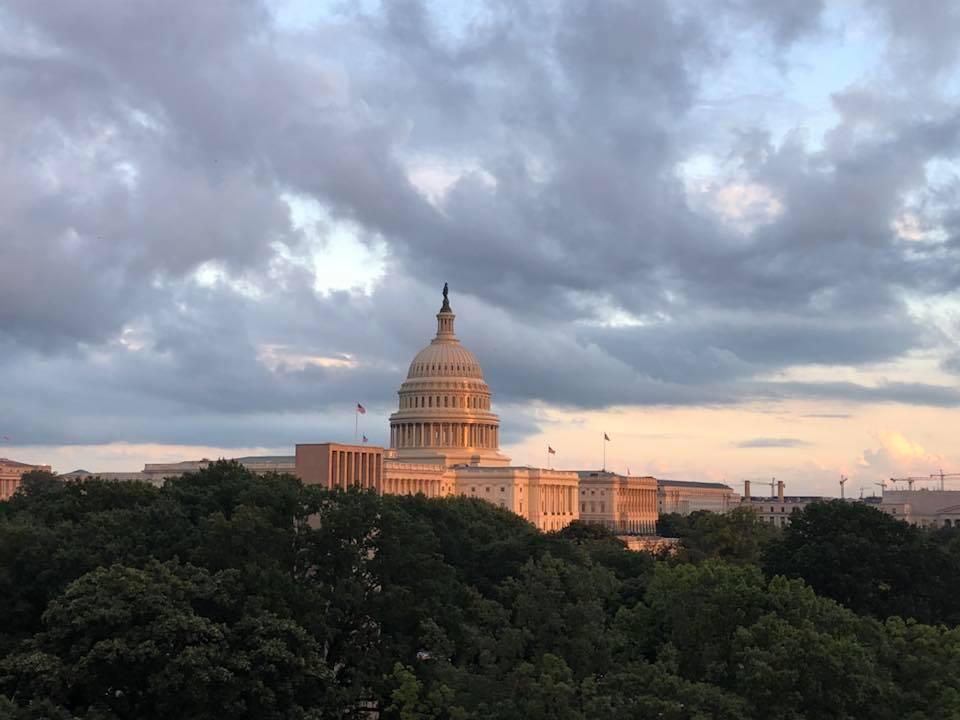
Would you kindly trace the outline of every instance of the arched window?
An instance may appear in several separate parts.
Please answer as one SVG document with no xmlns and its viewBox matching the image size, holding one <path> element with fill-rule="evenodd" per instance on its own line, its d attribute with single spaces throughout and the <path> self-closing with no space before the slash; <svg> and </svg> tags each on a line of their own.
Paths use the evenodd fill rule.
<svg viewBox="0 0 960 720">
<path fill-rule="evenodd" d="M 434 406 L 432 404 L 432 396 L 428 398 L 428 406 L 430 407 Z"/>
<path fill-rule="evenodd" d="M 444 396 L 444 407 L 449 407 L 449 398 L 448 396 Z"/>
</svg>

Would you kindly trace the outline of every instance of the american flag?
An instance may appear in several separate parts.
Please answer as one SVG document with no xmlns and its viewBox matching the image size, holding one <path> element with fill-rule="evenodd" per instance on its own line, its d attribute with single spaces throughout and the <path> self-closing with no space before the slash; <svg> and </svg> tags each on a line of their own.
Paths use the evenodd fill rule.
<svg viewBox="0 0 960 720">
<path fill-rule="evenodd" d="M 609 438 L 608 434 L 604 433 L 604 440 L 606 441 L 610 441 L 610 436 Z"/>
<path fill-rule="evenodd" d="M 366 435 L 362 435 L 362 441 L 363 443 L 367 443 L 368 441 L 368 439 Z"/>
<path fill-rule="evenodd" d="M 365 414 L 366 410 L 364 406 L 358 402 L 356 406 L 356 412 L 360 414 Z"/>
<path fill-rule="evenodd" d="M 551 454 L 556 454 L 556 451 L 550 446 L 548 446 L 548 453 Z"/>
</svg>

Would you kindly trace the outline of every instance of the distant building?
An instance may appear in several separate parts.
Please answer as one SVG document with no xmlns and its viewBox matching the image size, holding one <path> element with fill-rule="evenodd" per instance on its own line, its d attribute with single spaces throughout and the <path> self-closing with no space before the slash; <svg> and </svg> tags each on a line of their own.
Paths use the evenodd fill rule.
<svg viewBox="0 0 960 720">
<path fill-rule="evenodd" d="M 142 481 L 158 486 L 162 485 L 165 479 L 199 471 L 207 467 L 215 461 L 205 458 L 200 460 L 184 461 L 169 463 L 146 463 L 142 471 L 108 472 L 92 472 L 80 469 L 59 475 L 63 480 L 73 480 L 97 477 L 104 480 L 127 481 Z M 251 471 L 261 474 L 273 472 L 280 473 L 293 473 L 295 469 L 295 456 L 250 456 L 231 459 Z"/>
<path fill-rule="evenodd" d="M 693 512 L 703 510 L 719 513 L 725 513 L 737 506 L 739 498 L 732 488 L 721 483 L 657 479 L 657 509 L 660 514 L 672 514 L 688 515 Z"/>
<path fill-rule="evenodd" d="M 5 458 L 0 458 L 0 501 L 8 499 L 14 494 L 21 483 L 23 475 L 29 472 L 36 471 L 51 472 L 51 466 L 47 465 L 34 465 L 20 462 Z"/>
<path fill-rule="evenodd" d="M 748 507 L 755 511 L 762 521 L 780 527 L 784 527 L 790 524 L 792 514 L 800 511 L 810 504 L 830 499 L 819 496 L 788 496 L 784 495 L 785 485 L 783 481 L 777 481 L 777 495 L 769 497 L 755 497 L 751 495 L 751 481 L 744 481 L 744 494 L 741 500 L 741 506 Z"/>
<path fill-rule="evenodd" d="M 652 477 L 625 476 L 605 471 L 581 471 L 577 473 L 579 480 L 580 521 L 604 526 L 619 535 L 653 534 L 656 528 L 657 515 L 657 480 Z"/>
<path fill-rule="evenodd" d="M 884 490 L 878 506 L 880 510 L 911 524 L 923 527 L 952 527 L 960 525 L 960 490 L 921 490 Z"/>
</svg>

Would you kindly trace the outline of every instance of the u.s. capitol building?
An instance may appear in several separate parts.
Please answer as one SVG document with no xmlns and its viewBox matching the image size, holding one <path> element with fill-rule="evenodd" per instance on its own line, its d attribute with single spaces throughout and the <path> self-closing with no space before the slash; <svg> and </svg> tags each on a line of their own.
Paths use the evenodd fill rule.
<svg viewBox="0 0 960 720">
<path fill-rule="evenodd" d="M 667 491 L 652 477 L 625 476 L 603 470 L 570 471 L 514 465 L 500 450 L 500 419 L 492 410 L 491 394 L 477 357 L 460 342 L 455 333 L 453 313 L 445 285 L 442 306 L 436 316 L 438 332 L 428 345 L 415 355 L 399 391 L 398 409 L 390 417 L 390 447 L 326 442 L 297 444 L 295 456 L 236 458 L 255 472 L 294 472 L 306 483 L 319 484 L 332 489 L 357 486 L 385 494 L 423 494 L 429 497 L 464 496 L 482 499 L 522 516 L 543 531 L 558 530 L 577 519 L 602 525 L 619 534 L 652 534 L 658 517 L 658 495 Z M 204 467 L 210 460 L 146 465 L 140 473 L 96 473 L 122 480 L 142 479 L 155 482 Z M 708 484 L 727 509 L 733 490 L 722 484 L 690 483 L 691 499 Z M 63 477 L 82 477 L 94 474 L 78 470 Z M 677 494 L 685 483 L 672 483 L 670 493 Z"/>
</svg>

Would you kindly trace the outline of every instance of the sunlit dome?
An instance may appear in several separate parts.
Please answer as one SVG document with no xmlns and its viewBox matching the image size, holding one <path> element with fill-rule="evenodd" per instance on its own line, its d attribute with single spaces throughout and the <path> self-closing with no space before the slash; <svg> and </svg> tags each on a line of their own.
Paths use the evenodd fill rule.
<svg viewBox="0 0 960 720">
<path fill-rule="evenodd" d="M 476 356 L 462 345 L 454 332 L 454 314 L 450 306 L 445 285 L 442 306 L 437 316 L 437 335 L 412 359 L 407 377 L 399 389 L 399 408 L 391 417 L 391 448 L 400 459 L 432 462 L 503 465 L 510 460 L 499 453 L 499 418 L 491 410 L 491 396 Z"/>
</svg>

